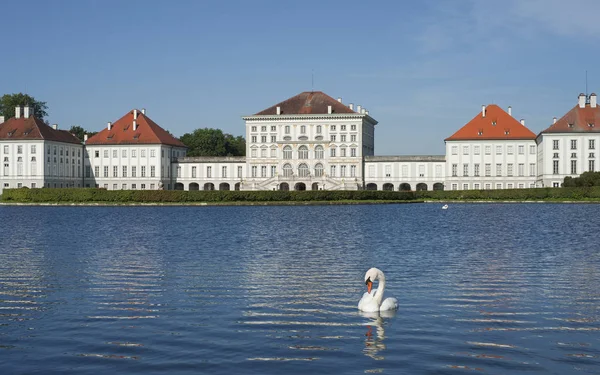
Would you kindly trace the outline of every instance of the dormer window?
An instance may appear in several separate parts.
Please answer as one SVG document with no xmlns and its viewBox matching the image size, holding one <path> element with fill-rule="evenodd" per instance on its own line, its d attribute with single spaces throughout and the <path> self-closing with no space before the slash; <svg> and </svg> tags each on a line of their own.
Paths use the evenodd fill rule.
<svg viewBox="0 0 600 375">
<path fill-rule="evenodd" d="M 478 132 L 478 136 L 482 136 L 483 134 L 483 129 L 479 129 Z"/>
<path fill-rule="evenodd" d="M 107 137 L 107 139 L 112 139 L 114 135 L 115 134 L 109 134 Z"/>
<path fill-rule="evenodd" d="M 572 123 L 568 123 L 568 127 L 571 128 L 573 128 L 574 124 Z"/>
<path fill-rule="evenodd" d="M 506 129 L 505 129 L 504 133 L 505 135 L 509 135 L 510 131 L 508 128 Z"/>
<path fill-rule="evenodd" d="M 492 121 L 492 126 L 496 126 L 497 122 L 496 124 L 496 121 Z"/>
<path fill-rule="evenodd" d="M 588 127 L 593 128 L 594 126 L 594 124 L 592 123 L 588 123 Z"/>
</svg>

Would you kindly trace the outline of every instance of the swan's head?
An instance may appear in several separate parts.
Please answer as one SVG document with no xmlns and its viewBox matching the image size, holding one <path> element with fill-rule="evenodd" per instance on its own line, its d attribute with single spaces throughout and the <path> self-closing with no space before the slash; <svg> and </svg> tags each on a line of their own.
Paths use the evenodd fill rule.
<svg viewBox="0 0 600 375">
<path fill-rule="evenodd" d="M 379 269 L 375 268 L 371 268 L 366 272 L 365 277 L 365 283 L 367 287 L 368 293 L 370 293 L 372 288 L 373 282 L 378 279 L 379 276 L 381 271 Z"/>
</svg>

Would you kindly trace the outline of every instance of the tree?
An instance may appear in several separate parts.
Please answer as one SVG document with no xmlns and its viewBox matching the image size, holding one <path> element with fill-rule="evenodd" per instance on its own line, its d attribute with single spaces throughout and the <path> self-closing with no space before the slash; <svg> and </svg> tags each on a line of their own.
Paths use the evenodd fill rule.
<svg viewBox="0 0 600 375">
<path fill-rule="evenodd" d="M 194 130 L 192 133 L 185 133 L 180 139 L 188 148 L 187 156 L 241 156 L 245 155 L 245 139 L 241 136 L 235 137 L 229 134 L 225 134 L 219 129 L 206 128 Z"/>
<path fill-rule="evenodd" d="M 98 132 L 89 132 L 87 131 L 83 128 L 81 126 L 73 125 L 69 130 L 69 132 L 77 137 L 81 141 L 85 140 L 84 139 L 84 135 L 87 134 L 89 138 L 90 137 L 96 134 Z"/>
<path fill-rule="evenodd" d="M 37 101 L 34 97 L 21 93 L 15 94 L 7 94 L 3 95 L 0 99 L 0 115 L 4 116 L 6 120 L 15 116 L 15 106 L 24 106 L 28 105 L 33 107 L 33 115 L 38 118 L 43 120 L 49 114 L 45 111 L 48 109 L 46 102 Z"/>
<path fill-rule="evenodd" d="M 588 171 L 583 173 L 578 177 L 573 178 L 569 176 L 565 177 L 563 184 L 563 187 L 583 187 L 596 186 L 600 186 L 600 172 L 592 172 Z"/>
</svg>

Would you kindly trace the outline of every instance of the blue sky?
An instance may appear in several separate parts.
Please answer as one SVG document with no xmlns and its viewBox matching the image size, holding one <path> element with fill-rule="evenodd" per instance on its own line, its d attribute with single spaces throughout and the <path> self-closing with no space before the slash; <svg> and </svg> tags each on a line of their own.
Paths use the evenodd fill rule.
<svg viewBox="0 0 600 375">
<path fill-rule="evenodd" d="M 444 154 L 444 140 L 480 112 L 482 104 L 496 103 L 504 108 L 512 105 L 514 117 L 526 119 L 526 126 L 536 133 L 550 125 L 554 116 L 560 117 L 576 104 L 578 93 L 585 91 L 585 73 L 587 69 L 589 92 L 600 91 L 600 74 L 594 67 L 600 56 L 600 48 L 595 47 L 600 30 L 598 0 L 412 1 L 261 1 L 151 1 L 36 0 L 3 4 L 4 56 L 1 65 L 0 93 L 25 92 L 49 104 L 49 121 L 67 129 L 76 124 L 95 132 L 133 108 L 146 108 L 151 118 L 178 137 L 197 128 L 214 127 L 235 135 L 244 135 L 244 117 L 311 88 L 311 75 L 314 70 L 314 89 L 366 108 L 377 121 L 375 154 L 380 155 Z"/>
</svg>

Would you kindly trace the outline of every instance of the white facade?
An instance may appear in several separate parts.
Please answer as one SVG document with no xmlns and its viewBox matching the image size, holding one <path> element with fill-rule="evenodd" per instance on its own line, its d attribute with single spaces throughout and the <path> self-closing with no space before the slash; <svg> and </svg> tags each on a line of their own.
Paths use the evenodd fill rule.
<svg viewBox="0 0 600 375">
<path fill-rule="evenodd" d="M 442 154 L 438 156 L 373 156 L 365 157 L 365 188 L 369 190 L 409 191 L 414 190 L 443 190 L 445 178 L 445 158 Z"/>
<path fill-rule="evenodd" d="M 177 190 L 248 190 L 246 174 L 246 157 L 180 157 L 173 165 L 173 173 L 177 181 L 174 187 Z"/>
<path fill-rule="evenodd" d="M 535 140 L 465 140 L 461 141 L 446 141 L 446 190 L 479 190 L 523 188 L 531 188 L 535 187 L 537 172 L 537 148 Z"/>
</svg>

